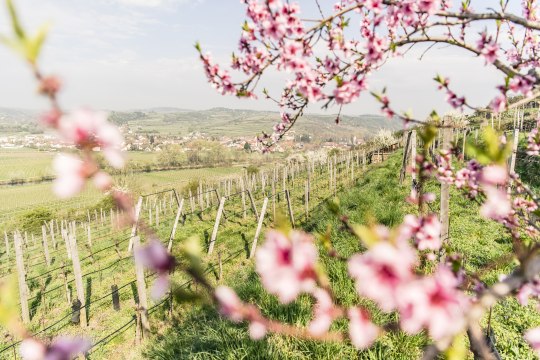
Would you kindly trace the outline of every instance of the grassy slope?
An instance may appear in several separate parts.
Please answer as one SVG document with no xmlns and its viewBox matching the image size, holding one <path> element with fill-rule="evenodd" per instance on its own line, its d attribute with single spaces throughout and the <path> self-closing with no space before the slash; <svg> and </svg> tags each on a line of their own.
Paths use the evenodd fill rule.
<svg viewBox="0 0 540 360">
<path fill-rule="evenodd" d="M 245 324 L 233 324 L 220 318 L 213 309 L 196 306 L 182 306 L 178 312 L 175 327 L 167 329 L 162 328 L 146 348 L 143 357 L 153 359 L 325 359 L 348 358 L 375 359 L 417 359 L 427 340 L 423 335 L 409 336 L 401 333 L 385 335 L 368 351 L 358 352 L 348 344 L 323 344 L 274 335 L 269 335 L 265 341 L 252 342 L 247 335 Z M 415 210 L 402 201 L 408 192 L 408 185 L 400 186 L 397 179 L 401 155 L 395 155 L 387 163 L 375 167 L 367 173 L 357 186 L 340 195 L 340 201 L 345 213 L 355 222 L 362 223 L 375 220 L 389 226 L 398 225 L 406 213 Z M 487 265 L 511 250 L 510 240 L 499 225 L 479 218 L 477 208 L 462 199 L 457 193 L 453 193 L 451 203 L 451 234 L 452 248 L 465 254 L 467 272 L 475 271 Z M 311 319 L 310 309 L 311 300 L 305 295 L 289 306 L 281 307 L 275 298 L 263 290 L 250 262 L 244 259 L 238 259 L 235 266 L 225 266 L 224 282 L 237 290 L 242 299 L 254 302 L 270 317 L 295 324 L 304 325 Z M 513 298 L 494 307 L 492 324 L 497 340 L 497 347 L 504 359 L 533 359 L 534 356 L 521 337 L 524 330 L 540 324 L 540 317 L 532 307 L 521 308 Z M 359 300 L 354 291 L 353 285 L 346 275 L 345 264 L 325 258 L 324 262 L 331 278 L 337 295 L 343 304 L 348 305 L 359 303 L 364 304 L 374 310 L 374 322 L 383 323 L 394 319 L 395 315 L 378 312 L 367 300 Z M 340 229 L 338 223 L 326 209 L 319 209 L 303 227 L 310 231 L 324 232 L 328 225 L 332 226 L 332 239 L 341 254 L 347 256 L 361 249 L 356 240 Z M 506 265 L 489 272 L 482 278 L 489 283 L 496 281 L 498 275 L 509 271 L 512 265 Z M 333 325 L 336 329 L 346 327 L 344 323 L 338 321 Z"/>
</svg>

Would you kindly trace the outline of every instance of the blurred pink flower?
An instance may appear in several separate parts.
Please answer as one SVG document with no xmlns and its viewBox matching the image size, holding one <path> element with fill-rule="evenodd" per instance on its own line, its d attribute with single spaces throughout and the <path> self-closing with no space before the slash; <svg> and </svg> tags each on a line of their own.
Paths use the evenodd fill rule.
<svg viewBox="0 0 540 360">
<path fill-rule="evenodd" d="M 538 327 L 531 329 L 527 330 L 525 334 L 524 335 L 525 340 L 527 341 L 539 356 L 540 356 L 540 327 Z"/>
<path fill-rule="evenodd" d="M 313 296 L 315 297 L 317 301 L 314 307 L 314 316 L 313 320 L 309 323 L 308 327 L 311 334 L 316 335 L 321 335 L 327 332 L 331 325 L 335 317 L 335 308 L 331 298 L 327 291 L 319 288 L 313 292 Z"/>
<path fill-rule="evenodd" d="M 480 182 L 486 185 L 501 185 L 505 184 L 508 179 L 508 172 L 506 168 L 502 166 L 496 165 L 491 165 L 483 168 L 480 178 Z"/>
<path fill-rule="evenodd" d="M 256 253 L 256 269 L 260 276 L 264 287 L 270 293 L 278 296 L 280 302 L 285 304 L 295 300 L 298 295 L 302 292 L 310 292 L 315 288 L 316 280 L 315 267 L 318 256 L 317 248 L 315 246 L 311 235 L 297 231 L 291 231 L 288 237 L 281 232 L 274 230 L 269 230 L 266 235 L 266 241 Z"/>
<path fill-rule="evenodd" d="M 224 286 L 218 286 L 215 290 L 214 295 L 219 304 L 219 313 L 234 322 L 241 322 L 244 318 L 244 313 L 243 309 L 244 305 L 234 290 L 228 287 Z"/>
<path fill-rule="evenodd" d="M 370 321 L 369 317 L 366 311 L 360 308 L 356 307 L 348 309 L 349 327 L 349 336 L 353 345 L 358 349 L 365 349 L 371 346 L 374 341 L 376 340 L 380 333 L 380 329 Z"/>
<path fill-rule="evenodd" d="M 416 261 L 416 257 L 412 248 L 406 242 L 401 241 L 397 244 L 393 244 L 387 241 L 380 241 L 363 254 L 356 254 L 349 259 L 348 266 L 349 273 L 356 282 L 356 289 L 359 294 L 370 298 L 377 302 L 383 311 L 390 312 L 397 306 L 397 298 L 399 294 L 401 286 L 410 281 L 413 277 L 412 269 Z"/>
<path fill-rule="evenodd" d="M 73 112 L 67 115 L 62 116 L 59 122 L 58 130 L 64 139 L 73 143 L 82 148 L 92 149 L 98 147 L 100 148 L 108 162 L 115 168 L 121 168 L 124 164 L 124 157 L 121 149 L 123 141 L 123 137 L 117 127 L 108 122 L 106 113 L 81 109 Z"/>
<path fill-rule="evenodd" d="M 259 340 L 265 337 L 267 332 L 267 328 L 266 327 L 262 322 L 256 321 L 251 321 L 249 325 L 249 332 L 251 339 L 255 340 Z"/>
<path fill-rule="evenodd" d="M 152 298 L 157 299 L 161 298 L 167 291 L 169 287 L 169 273 L 176 267 L 176 259 L 170 254 L 162 243 L 158 239 L 152 238 L 147 245 L 135 250 L 135 257 L 147 268 L 156 272 L 158 276 L 152 287 L 151 292 Z"/>
<path fill-rule="evenodd" d="M 417 333 L 423 327 L 427 328 L 430 336 L 437 341 L 450 338 L 464 329 L 466 323 L 464 315 L 469 305 L 468 300 L 464 294 L 457 289 L 458 281 L 452 272 L 446 266 L 439 266 L 435 274 L 432 276 L 416 280 L 404 287 L 399 297 L 399 304 L 400 322 L 403 329 L 410 333 Z"/>
<path fill-rule="evenodd" d="M 408 238 L 414 237 L 415 242 L 419 250 L 438 250 L 441 246 L 441 240 L 440 236 L 441 226 L 436 214 L 430 214 L 424 217 L 417 217 L 411 214 L 405 215 L 404 222 L 400 228 L 403 237 Z"/>
<path fill-rule="evenodd" d="M 36 339 L 30 338 L 23 340 L 20 347 L 20 353 L 23 360 L 72 360 L 77 355 L 83 354 L 89 350 L 92 344 L 87 339 L 63 336 L 61 336 L 53 340 L 51 344 L 47 346 Z"/>
<path fill-rule="evenodd" d="M 512 210 L 511 204 L 508 195 L 504 189 L 500 189 L 494 186 L 488 186 L 483 188 L 486 195 L 486 199 L 480 210 L 482 216 L 496 220 L 501 220 L 509 216 Z"/>
<path fill-rule="evenodd" d="M 53 184 L 53 190 L 56 195 L 61 198 L 69 198 L 79 193 L 84 187 L 87 176 L 85 168 L 85 164 L 81 159 L 76 156 L 67 154 L 58 154 L 53 161 L 53 168 L 56 174 L 56 178 Z"/>
</svg>

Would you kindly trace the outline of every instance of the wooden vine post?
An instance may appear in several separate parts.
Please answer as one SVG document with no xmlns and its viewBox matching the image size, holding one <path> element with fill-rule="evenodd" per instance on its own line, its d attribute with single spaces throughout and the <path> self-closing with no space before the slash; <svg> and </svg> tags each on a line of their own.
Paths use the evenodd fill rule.
<svg viewBox="0 0 540 360">
<path fill-rule="evenodd" d="M 268 203 L 268 199 L 269 198 L 265 197 L 259 218 L 257 227 L 250 254 L 250 259 L 254 257 L 258 240 L 262 227 Z"/>
<path fill-rule="evenodd" d="M 416 167 L 417 147 L 417 137 L 416 130 L 412 130 L 411 133 L 411 161 L 411 166 L 413 170 L 412 173 L 412 178 L 413 182 L 416 181 Z"/>
<path fill-rule="evenodd" d="M 80 261 L 78 251 L 76 238 L 75 233 L 71 233 L 69 237 L 71 248 L 72 262 L 74 274 L 75 282 L 77 297 L 81 305 L 80 312 L 80 323 L 81 327 L 87 327 L 86 309 L 84 289 Z"/>
<path fill-rule="evenodd" d="M 18 278 L 18 282 L 20 299 L 22 318 L 24 324 L 28 324 L 30 321 L 30 316 L 28 304 L 28 288 L 26 282 L 26 275 L 24 266 L 23 253 L 23 247 L 21 235 L 17 231 L 14 234 L 14 241 L 16 260 Z"/>
<path fill-rule="evenodd" d="M 440 215 L 441 227 L 441 239 L 443 243 L 448 242 L 449 238 L 449 184 L 445 183 L 441 183 Z M 442 128 L 442 151 L 450 151 L 450 143 L 452 135 L 450 128 Z M 443 121 L 443 126 L 445 123 Z"/>
<path fill-rule="evenodd" d="M 139 197 L 135 208 L 135 212 L 134 217 L 135 217 L 134 222 L 132 226 L 131 235 L 128 247 L 128 252 L 131 252 L 133 248 L 133 238 L 136 236 L 137 232 L 138 223 L 140 215 L 142 204 L 143 198 Z"/>
<path fill-rule="evenodd" d="M 285 193 L 288 209 L 289 216 L 291 223 L 291 225 L 294 229 L 295 225 L 294 214 L 292 208 L 292 206 L 290 198 L 290 193 L 288 189 L 287 190 L 286 188 Z"/>
<path fill-rule="evenodd" d="M 9 238 L 6 231 L 4 231 L 5 247 L 6 251 L 6 255 L 9 259 L 10 253 L 10 247 Z"/>
<path fill-rule="evenodd" d="M 250 190 L 247 190 L 247 192 L 251 205 L 253 211 L 255 215 L 256 219 L 258 219 L 258 214 L 253 197 Z"/>
<path fill-rule="evenodd" d="M 150 330 L 150 326 L 148 316 L 148 304 L 146 286 L 144 271 L 144 268 L 139 257 L 134 255 L 135 269 L 136 275 L 136 284 L 138 296 L 139 303 L 138 304 L 138 313 L 140 316 L 140 321 L 142 329 L 142 336 L 145 337 L 146 333 Z M 135 249 L 134 254 L 140 247 L 140 240 L 139 236 L 132 237 L 134 249 Z"/>
<path fill-rule="evenodd" d="M 177 211 L 172 230 L 170 236 L 168 246 L 168 252 L 170 253 L 172 249 L 173 241 L 175 237 L 177 227 L 180 217 L 182 213 L 184 202 L 184 201 L 183 197 L 180 201 Z"/>
<path fill-rule="evenodd" d="M 512 152 L 510 162 L 510 174 L 513 174 L 515 171 L 516 159 L 518 147 L 519 139 L 519 129 L 515 128 L 517 129 L 514 129 L 513 139 L 512 148 Z"/>
<path fill-rule="evenodd" d="M 210 255 L 213 251 L 217 237 L 218 230 L 223 212 L 223 210 L 226 198 L 222 197 L 220 201 L 220 202 L 214 225 L 214 226 L 209 245 L 208 254 Z"/>
<path fill-rule="evenodd" d="M 44 251 L 45 258 L 47 266 L 50 266 L 51 264 L 51 260 L 49 252 L 47 237 L 47 234 L 45 225 L 42 225 L 42 243 Z"/>
<path fill-rule="evenodd" d="M 401 170 L 400 175 L 400 184 L 402 184 L 405 179 L 407 164 L 408 155 L 410 147 L 412 132 L 409 131 L 406 136 L 405 146 L 403 154 L 403 158 Z"/>
</svg>

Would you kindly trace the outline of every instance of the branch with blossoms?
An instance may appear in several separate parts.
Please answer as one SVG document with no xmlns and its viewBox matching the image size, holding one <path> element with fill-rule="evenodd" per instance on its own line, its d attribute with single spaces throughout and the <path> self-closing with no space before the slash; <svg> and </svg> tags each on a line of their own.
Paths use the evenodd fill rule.
<svg viewBox="0 0 540 360">
<path fill-rule="evenodd" d="M 399 48 L 424 43 L 429 45 L 428 52 L 437 44 L 444 44 L 465 50 L 484 60 L 486 66 L 491 66 L 505 76 L 505 82 L 497 87 L 499 93 L 491 102 L 490 107 L 495 114 L 509 108 L 508 93 L 521 94 L 530 99 L 539 95 L 535 88 L 540 83 L 540 75 L 536 71 L 539 22 L 535 0 L 522 1 L 522 15 L 510 13 L 508 9 L 509 2 L 500 2 L 498 10 L 489 8 L 484 11 L 475 11 L 472 0 L 453 6 L 445 0 L 414 1 L 368 0 L 340 0 L 335 3 L 332 14 L 326 16 L 319 5 L 320 19 L 302 19 L 300 4 L 275 0 L 245 0 L 247 19 L 243 25 L 238 48 L 239 54 L 233 54 L 231 67 L 248 77 L 234 81 L 231 73 L 212 61 L 210 55 L 203 52 L 200 44 L 196 45 L 209 82 L 221 93 L 257 99 L 256 88 L 264 73 L 271 69 L 292 74 L 277 101 L 282 113 L 282 120 L 273 128 L 273 134 L 263 134 L 259 140 L 269 148 L 282 138 L 302 115 L 309 104 L 324 102 L 323 109 L 335 104 L 341 107 L 354 101 L 363 93 L 369 91 L 383 104 L 381 112 L 392 119 L 398 113 L 390 108 L 390 99 L 369 88 L 369 79 L 372 73 L 383 68 L 388 59 L 405 55 Z M 455 109 L 481 109 L 479 105 L 472 104 L 449 88 L 449 79 L 437 75 L 435 80 L 446 93 L 448 103 Z M 476 26 L 485 23 L 495 29 L 493 34 L 486 30 L 478 32 Z M 411 115 L 397 116 L 406 123 L 415 122 Z M 359 26 L 359 31 L 349 31 L 352 24 Z M 502 40 L 504 32 L 511 41 L 507 43 Z M 261 92 L 270 98 L 266 89 Z"/>
</svg>

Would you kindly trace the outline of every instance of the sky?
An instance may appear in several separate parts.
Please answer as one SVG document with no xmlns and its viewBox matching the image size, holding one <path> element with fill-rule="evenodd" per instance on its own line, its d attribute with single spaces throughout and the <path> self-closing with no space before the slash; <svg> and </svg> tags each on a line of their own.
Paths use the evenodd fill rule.
<svg viewBox="0 0 540 360">
<path fill-rule="evenodd" d="M 23 23 L 27 29 L 35 29 L 47 21 L 52 27 L 42 55 L 42 67 L 46 73 L 57 74 L 65 85 L 60 100 L 68 108 L 83 106 L 106 110 L 130 110 L 157 107 L 173 107 L 198 110 L 220 107 L 278 111 L 275 104 L 267 100 L 249 100 L 219 95 L 208 84 L 193 45 L 198 41 L 222 64 L 228 64 L 231 54 L 236 48 L 246 9 L 238 0 L 15 0 Z M 424 117 L 434 109 L 443 112 L 449 110 L 444 98 L 432 79 L 438 73 L 451 77 L 453 89 L 462 89 L 469 99 L 483 106 L 495 95 L 495 86 L 501 82 L 501 76 L 478 59 L 463 51 L 445 47 L 432 49 L 420 62 L 421 48 L 410 52 L 406 57 L 391 60 L 382 71 L 373 75 L 370 81 L 373 89 L 386 89 L 396 108 L 400 110 L 411 110 L 416 117 Z M 5 48 L 0 47 L 0 107 L 31 109 L 45 109 L 47 104 L 36 94 L 34 81 L 26 64 Z M 367 93 L 356 102 L 345 107 L 343 112 L 352 115 L 379 113 L 379 106 Z M 270 73 L 260 84 L 278 96 L 287 75 Z M 314 16 L 313 0 L 300 0 L 304 17 Z M 4 7 L 0 7 L 0 34 L 9 31 L 8 18 Z M 309 112 L 324 113 L 320 106 L 314 104 L 309 108 Z M 337 108 L 329 108 L 326 113 L 337 113 Z M 330 7 L 334 1 L 321 0 Z"/>
</svg>

